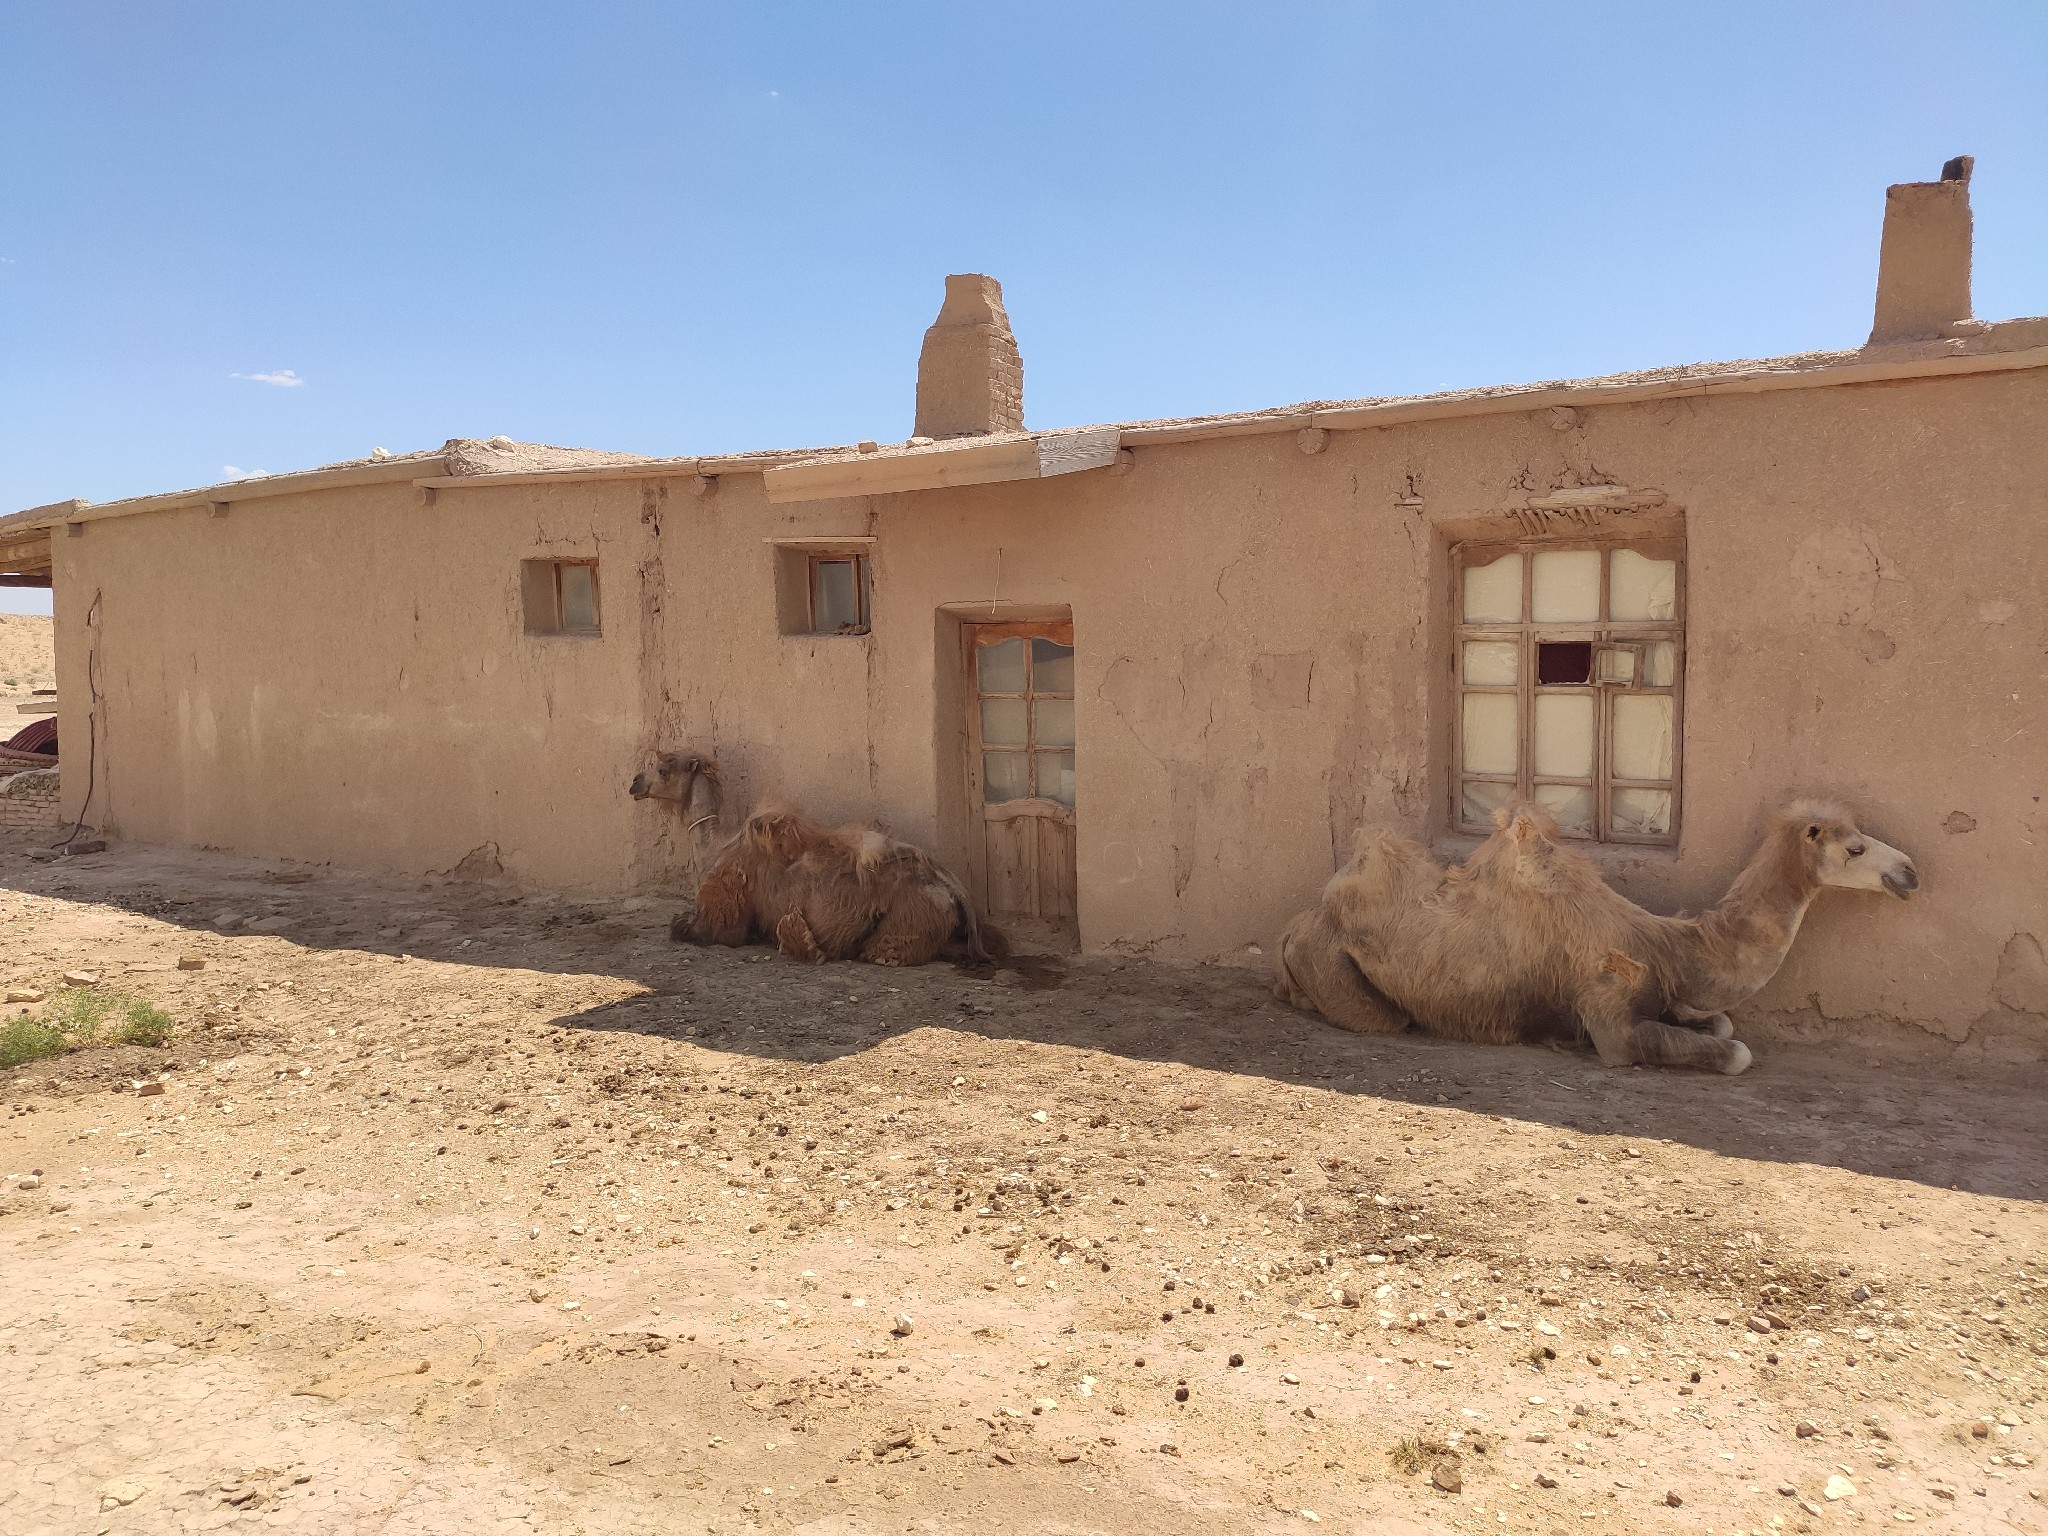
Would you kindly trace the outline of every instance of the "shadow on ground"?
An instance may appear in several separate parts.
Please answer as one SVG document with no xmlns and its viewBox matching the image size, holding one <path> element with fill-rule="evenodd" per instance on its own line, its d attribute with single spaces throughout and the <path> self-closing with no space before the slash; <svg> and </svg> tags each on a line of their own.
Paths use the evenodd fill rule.
<svg viewBox="0 0 2048 1536">
<path fill-rule="evenodd" d="M 586 901 L 442 879 L 414 880 L 204 854 L 124 847 L 82 858 L 36 864 L 18 839 L 0 845 L 0 888 L 110 906 L 216 936 L 224 918 L 269 925 L 277 936 L 310 949 L 396 955 L 491 970 L 610 976 L 648 989 L 636 998 L 555 1019 L 564 1028 L 682 1039 L 747 1058 L 822 1063 L 925 1029 L 1193 1068 L 1216 1077 L 1200 1085 L 1218 1114 L 1230 1115 L 1231 1080 L 1249 1078 L 1545 1124 L 1561 1131 L 1665 1139 L 1743 1159 L 1836 1166 L 1854 1172 L 2030 1201 L 2048 1199 L 2048 1117 L 2040 1114 L 2041 1069 L 1975 1067 L 1964 1061 L 1872 1064 L 1864 1047 L 1770 1044 L 1742 1078 L 1639 1069 L 1604 1070 L 1587 1051 L 1465 1045 L 1418 1036 L 1356 1037 L 1273 1002 L 1261 972 L 1106 957 L 1026 960 L 1020 977 L 939 965 L 906 972 L 850 964 L 798 967 L 763 949 L 694 949 L 665 939 L 672 901 Z"/>
</svg>

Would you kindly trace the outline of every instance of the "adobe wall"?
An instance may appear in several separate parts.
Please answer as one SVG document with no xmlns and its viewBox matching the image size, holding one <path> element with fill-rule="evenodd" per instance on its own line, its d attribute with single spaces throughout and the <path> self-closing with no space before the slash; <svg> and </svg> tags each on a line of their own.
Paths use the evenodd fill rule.
<svg viewBox="0 0 2048 1536">
<path fill-rule="evenodd" d="M 1131 473 L 772 507 L 756 475 L 728 475 L 704 498 L 680 480 L 577 482 L 451 490 L 423 509 L 406 487 L 327 492 L 233 509 L 113 519 L 56 542 L 60 669 L 76 711 L 89 599 L 101 593 L 105 821 L 122 836 L 409 870 L 444 869 L 489 842 L 515 878 L 587 892 L 687 884 L 695 855 L 670 809 L 622 793 L 647 751 L 688 743 L 717 753 L 739 809 L 780 796 L 828 819 L 872 815 L 960 860 L 958 717 L 945 710 L 949 604 L 1068 605 L 1078 646 L 1080 913 L 1085 946 L 1242 961 L 1315 893 L 1364 817 L 1442 839 L 1448 536 L 1574 479 L 1657 489 L 1687 525 L 1690 605 L 1683 846 L 1600 852 L 1619 887 L 1663 910 L 1712 900 L 1747 855 L 1765 807 L 1800 793 L 1836 794 L 1920 863 L 1925 888 L 1914 902 L 1830 893 L 1746 1026 L 1857 1028 L 1904 1020 L 1942 1036 L 2048 1046 L 2039 681 L 2047 552 L 2036 487 L 2048 482 L 2048 374 L 2037 372 L 1595 408 L 1564 432 L 1542 411 L 1335 433 L 1311 456 L 1287 433 L 1139 449 Z M 870 637 L 783 637 L 776 626 L 772 537 L 874 535 L 875 629 Z M 603 639 L 526 638 L 518 612 L 517 559 L 547 549 L 601 558 Z M 67 818 L 85 785 L 66 774 Z"/>
</svg>

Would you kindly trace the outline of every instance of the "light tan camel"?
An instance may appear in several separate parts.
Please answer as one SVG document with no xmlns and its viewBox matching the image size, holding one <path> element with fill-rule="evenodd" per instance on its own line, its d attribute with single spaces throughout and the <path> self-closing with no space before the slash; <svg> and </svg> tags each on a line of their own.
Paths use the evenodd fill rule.
<svg viewBox="0 0 2048 1536">
<path fill-rule="evenodd" d="M 701 752 L 659 752 L 651 769 L 643 769 L 630 784 L 628 794 L 635 800 L 657 799 L 675 804 L 684 815 L 690 829 L 706 821 L 715 822 L 722 806 L 723 779 L 715 760 Z M 703 802 L 701 811 L 696 807 L 699 800 Z"/>
<path fill-rule="evenodd" d="M 1288 925 L 1276 954 L 1276 996 L 1358 1033 L 1392 1033 L 1415 1024 L 1452 1038 L 1500 1044 L 1556 1036 L 1591 1039 L 1603 1064 L 1692 1066 L 1739 1074 L 1753 1058 L 1735 1039 L 1726 1011 L 1758 992 L 1781 966 L 1812 900 L 1823 887 L 1887 891 L 1904 899 L 1919 885 L 1911 858 L 1859 831 L 1847 810 L 1810 801 L 1787 807 L 1721 901 L 1700 917 L 1656 917 L 1610 889 L 1586 854 L 1557 840 L 1555 825 L 1541 809 L 1523 804 L 1496 814 L 1496 830 L 1461 866 L 1446 870 L 1408 840 L 1361 830 L 1351 862 L 1327 883 L 1320 903 Z"/>
<path fill-rule="evenodd" d="M 828 828 L 788 809 L 757 810 L 719 852 L 699 890 L 694 918 L 677 917 L 670 934 L 678 940 L 734 946 L 771 937 L 785 957 L 812 962 L 858 959 L 882 965 L 915 966 L 940 958 L 988 962 L 1007 954 L 1007 941 L 1000 930 L 978 918 L 962 884 L 921 849 L 893 839 L 872 824 Z"/>
</svg>

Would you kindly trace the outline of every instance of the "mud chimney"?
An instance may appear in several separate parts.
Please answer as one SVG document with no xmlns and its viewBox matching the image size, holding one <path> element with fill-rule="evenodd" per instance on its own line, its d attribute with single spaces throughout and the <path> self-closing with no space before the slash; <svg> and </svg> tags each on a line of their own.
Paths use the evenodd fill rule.
<svg viewBox="0 0 2048 1536">
<path fill-rule="evenodd" d="M 1021 358 L 1004 309 L 1000 285 L 994 278 L 977 274 L 948 275 L 943 305 L 935 323 L 926 331 L 920 356 L 914 434 L 940 439 L 1023 430 Z"/>
<path fill-rule="evenodd" d="M 1945 163 L 1939 182 L 1894 184 L 1887 191 L 1874 324 L 1870 345 L 1938 336 L 1957 321 L 1971 319 L 1972 216 L 1968 197 L 1973 157 L 1960 156 Z"/>
</svg>

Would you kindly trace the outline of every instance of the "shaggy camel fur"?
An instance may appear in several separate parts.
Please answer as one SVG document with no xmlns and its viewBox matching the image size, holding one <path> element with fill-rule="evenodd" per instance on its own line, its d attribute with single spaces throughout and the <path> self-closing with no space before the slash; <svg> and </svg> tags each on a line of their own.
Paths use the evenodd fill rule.
<svg viewBox="0 0 2048 1536">
<path fill-rule="evenodd" d="M 1351 862 L 1328 882 L 1320 904 L 1289 924 L 1276 954 L 1276 996 L 1356 1032 L 1391 1033 L 1414 1023 L 1448 1037 L 1499 1044 L 1555 1036 L 1590 1038 L 1604 1064 L 1692 1066 L 1738 1074 L 1752 1055 L 1733 1035 L 1726 1011 L 1758 992 L 1779 968 L 1813 899 L 1823 887 L 1887 891 L 1904 899 L 1919 885 L 1909 857 L 1859 831 L 1847 810 L 1828 804 L 1798 802 L 1777 817 L 1762 844 L 1721 901 L 1700 917 L 1656 917 L 1610 889 L 1586 854 L 1557 840 L 1555 823 L 1536 806 L 1520 805 L 1496 814 L 1496 830 L 1461 866 L 1446 871 L 1411 841 L 1362 830 Z"/>
<path fill-rule="evenodd" d="M 731 945 L 772 937 L 785 957 L 813 962 L 857 959 L 883 965 L 916 966 L 941 958 L 989 962 L 1007 954 L 1007 941 L 999 930 L 978 918 L 963 886 L 923 850 L 890 838 L 877 827 L 857 825 L 829 829 L 791 810 L 758 810 L 717 854 L 699 892 L 694 919 L 676 918 L 670 936 L 700 943 Z"/>
</svg>

